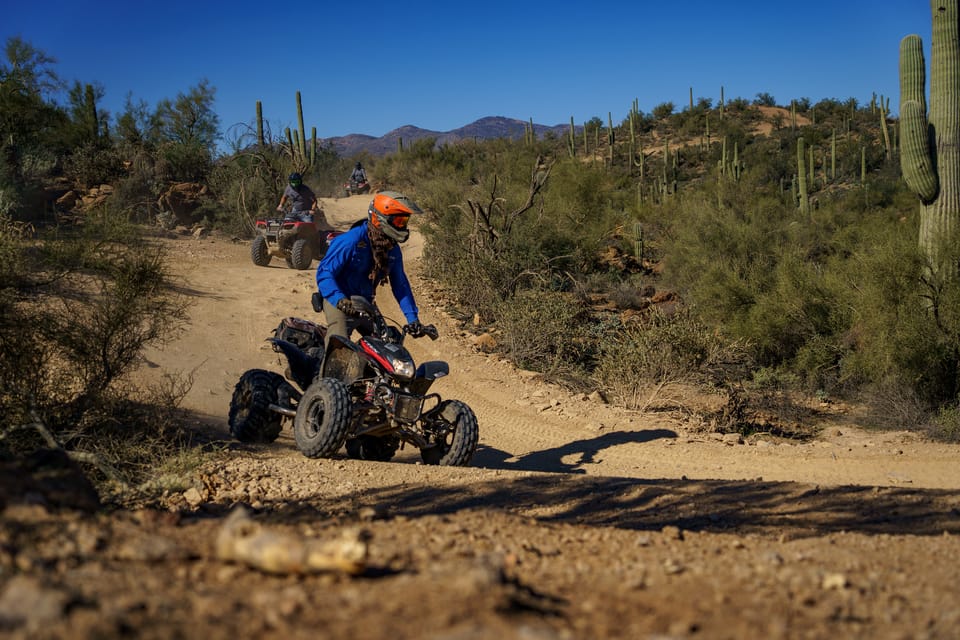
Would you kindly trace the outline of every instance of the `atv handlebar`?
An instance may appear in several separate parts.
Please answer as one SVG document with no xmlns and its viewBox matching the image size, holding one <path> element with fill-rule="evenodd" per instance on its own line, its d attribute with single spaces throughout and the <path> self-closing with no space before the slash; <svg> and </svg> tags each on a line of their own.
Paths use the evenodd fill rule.
<svg viewBox="0 0 960 640">
<path fill-rule="evenodd" d="M 386 319 L 375 305 L 365 298 L 361 296 L 352 296 L 350 299 L 358 315 L 367 317 L 373 324 L 375 332 L 379 334 L 385 334 L 389 325 Z M 439 333 L 436 327 L 432 325 L 421 325 L 421 332 L 417 335 L 407 334 L 404 327 L 403 334 L 418 338 L 418 337 L 427 336 L 434 340 L 438 339 Z"/>
</svg>

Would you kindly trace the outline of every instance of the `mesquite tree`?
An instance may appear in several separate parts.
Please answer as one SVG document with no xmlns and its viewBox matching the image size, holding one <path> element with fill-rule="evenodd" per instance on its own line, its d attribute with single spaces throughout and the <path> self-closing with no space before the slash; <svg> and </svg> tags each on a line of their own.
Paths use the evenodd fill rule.
<svg viewBox="0 0 960 640">
<path fill-rule="evenodd" d="M 920 197 L 922 204 L 919 243 L 929 262 L 932 274 L 949 279 L 955 277 L 955 267 L 948 266 L 952 256 L 958 255 L 958 232 L 960 228 L 960 17 L 957 0 L 931 0 L 933 26 L 932 33 L 929 114 L 925 98 L 925 64 L 921 38 L 916 35 L 908 35 L 900 43 L 900 84 L 901 93 L 900 114 L 902 126 L 901 166 L 906 184 Z"/>
</svg>

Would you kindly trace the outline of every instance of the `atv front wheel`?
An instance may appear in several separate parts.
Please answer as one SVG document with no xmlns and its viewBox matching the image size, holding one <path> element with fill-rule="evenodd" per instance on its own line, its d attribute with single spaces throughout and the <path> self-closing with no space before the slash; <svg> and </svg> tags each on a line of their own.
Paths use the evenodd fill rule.
<svg viewBox="0 0 960 640">
<path fill-rule="evenodd" d="M 471 461 L 479 441 L 479 432 L 476 416 L 469 406 L 459 400 L 449 400 L 432 412 L 429 428 L 431 446 L 421 448 L 421 457 L 425 464 L 449 466 L 466 466 Z"/>
<path fill-rule="evenodd" d="M 350 421 L 350 399 L 346 386 L 335 378 L 317 378 L 308 387 L 299 401 L 294 421 L 294 435 L 297 447 L 308 458 L 330 457 L 338 451 L 346 439 Z"/>
<path fill-rule="evenodd" d="M 271 260 L 271 257 L 265 236 L 259 235 L 252 240 L 251 247 L 251 257 L 254 264 L 258 266 L 268 266 Z"/>
<path fill-rule="evenodd" d="M 308 239 L 301 238 L 295 241 L 291 249 L 289 263 L 290 267 L 300 270 L 305 270 L 309 268 L 313 259 L 312 251 Z"/>
<path fill-rule="evenodd" d="M 271 411 L 268 406 L 278 403 L 279 390 L 285 381 L 283 377 L 273 372 L 259 369 L 246 371 L 235 386 L 229 409 L 228 425 L 232 436 L 242 442 L 265 443 L 274 442 L 282 430 L 282 414 Z"/>
</svg>

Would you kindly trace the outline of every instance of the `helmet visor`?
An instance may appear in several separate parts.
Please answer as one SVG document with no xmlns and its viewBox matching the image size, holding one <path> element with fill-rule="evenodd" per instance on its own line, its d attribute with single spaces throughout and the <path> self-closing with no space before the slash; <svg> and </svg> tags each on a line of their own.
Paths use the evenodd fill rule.
<svg viewBox="0 0 960 640">
<path fill-rule="evenodd" d="M 388 223 L 395 228 L 402 230 L 407 228 L 409 218 L 409 214 L 398 214 L 386 216 Z"/>
</svg>

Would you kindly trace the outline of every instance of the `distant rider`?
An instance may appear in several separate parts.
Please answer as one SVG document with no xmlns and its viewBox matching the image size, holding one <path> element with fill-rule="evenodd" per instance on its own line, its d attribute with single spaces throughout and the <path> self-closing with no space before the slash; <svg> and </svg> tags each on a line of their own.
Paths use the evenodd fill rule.
<svg viewBox="0 0 960 640">
<path fill-rule="evenodd" d="M 373 302 L 377 285 L 388 283 L 407 321 L 406 332 L 413 337 L 423 335 L 418 309 L 404 267 L 400 244 L 409 238 L 408 220 L 411 215 L 423 213 L 412 200 L 397 192 L 385 191 L 375 196 L 368 207 L 368 219 L 333 239 L 317 269 L 316 279 L 327 323 L 327 341 L 331 335 L 349 336 L 354 327 L 356 311 L 349 297 L 362 296 Z"/>
<path fill-rule="evenodd" d="M 366 175 L 361 163 L 357 162 L 353 171 L 350 177 L 350 181 L 359 184 L 367 181 Z"/>
<path fill-rule="evenodd" d="M 277 206 L 277 211 L 284 212 L 284 206 L 289 202 L 291 210 L 286 214 L 285 218 L 309 222 L 314 222 L 314 215 L 318 209 L 318 202 L 314 193 L 307 185 L 303 184 L 301 174 L 295 172 L 290 174 L 288 179 L 289 183 L 286 187 Z"/>
</svg>

